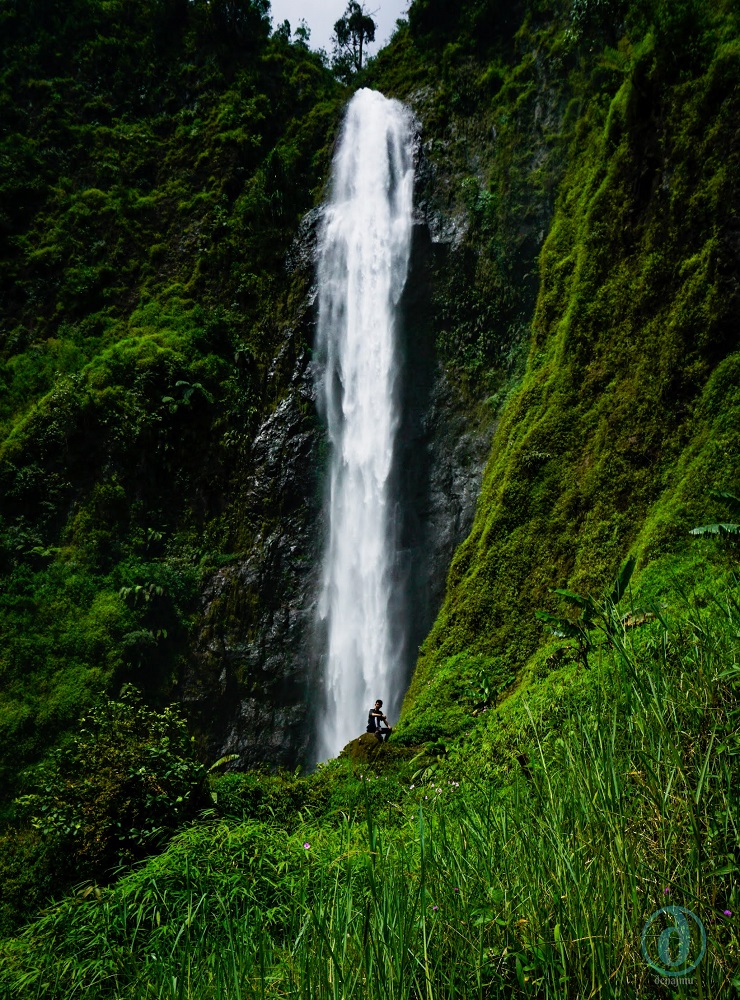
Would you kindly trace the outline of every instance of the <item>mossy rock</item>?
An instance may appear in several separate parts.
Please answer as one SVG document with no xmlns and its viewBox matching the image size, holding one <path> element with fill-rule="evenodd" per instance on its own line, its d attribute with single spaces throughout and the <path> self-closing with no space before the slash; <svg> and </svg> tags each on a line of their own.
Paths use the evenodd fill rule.
<svg viewBox="0 0 740 1000">
<path fill-rule="evenodd" d="M 340 753 L 338 757 L 362 763 L 373 763 L 393 753 L 393 748 L 387 745 L 382 738 L 373 733 L 365 733 L 356 739 L 351 741 Z"/>
<path fill-rule="evenodd" d="M 384 741 L 373 733 L 363 733 L 361 736 L 347 744 L 339 755 L 339 759 L 351 761 L 360 764 L 372 764 L 380 770 L 394 771 L 419 754 L 423 748 L 419 745 L 407 746 L 400 746 L 393 742 Z"/>
</svg>

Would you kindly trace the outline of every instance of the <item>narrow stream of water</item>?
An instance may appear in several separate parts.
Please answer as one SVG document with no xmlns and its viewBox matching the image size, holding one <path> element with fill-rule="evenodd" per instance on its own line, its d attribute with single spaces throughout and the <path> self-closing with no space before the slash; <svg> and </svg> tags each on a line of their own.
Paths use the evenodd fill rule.
<svg viewBox="0 0 740 1000">
<path fill-rule="evenodd" d="M 408 270 L 412 228 L 413 178 L 413 131 L 411 114 L 402 104 L 364 88 L 354 95 L 348 107 L 333 165 L 331 194 L 320 244 L 318 346 L 321 363 L 320 397 L 332 449 L 329 490 L 329 534 L 324 560 L 320 614 L 326 625 L 324 704 L 319 723 L 318 760 L 328 759 L 364 730 L 368 711 L 378 697 L 393 712 L 400 702 L 402 673 L 397 639 L 393 640 L 389 613 L 394 600 L 395 498 L 391 495 L 390 478 L 399 419 L 397 313 Z"/>
</svg>

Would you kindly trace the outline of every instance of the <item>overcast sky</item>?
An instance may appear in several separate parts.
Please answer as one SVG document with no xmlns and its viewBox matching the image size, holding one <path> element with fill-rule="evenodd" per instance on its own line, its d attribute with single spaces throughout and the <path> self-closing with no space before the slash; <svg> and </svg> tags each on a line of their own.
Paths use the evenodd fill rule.
<svg viewBox="0 0 740 1000">
<path fill-rule="evenodd" d="M 343 15 L 347 0 L 271 0 L 271 9 L 274 28 L 287 19 L 294 31 L 301 19 L 305 20 L 311 30 L 310 47 L 314 49 L 324 48 L 331 55 L 331 38 L 334 23 Z M 364 5 L 377 24 L 376 43 L 369 47 L 370 54 L 375 54 L 391 35 L 395 27 L 396 20 L 405 14 L 408 8 L 409 0 L 370 0 Z"/>
</svg>

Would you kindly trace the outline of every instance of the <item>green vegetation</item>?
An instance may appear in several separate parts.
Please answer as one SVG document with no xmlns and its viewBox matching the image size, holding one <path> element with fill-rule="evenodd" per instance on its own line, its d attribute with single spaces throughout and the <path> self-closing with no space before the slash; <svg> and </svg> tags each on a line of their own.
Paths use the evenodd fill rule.
<svg viewBox="0 0 740 1000">
<path fill-rule="evenodd" d="M 277 33 L 270 38 L 266 0 L 231 3 L 44 3 L 21 5 L 0 2 L 2 165 L 0 196 L 0 259 L 2 352 L 0 356 L 0 556 L 4 576 L 0 590 L 0 772 L 4 789 L 1 810 L 18 788 L 18 775 L 103 695 L 131 681 L 159 706 L 174 694 L 189 660 L 199 595 L 208 573 L 251 543 L 252 529 L 233 505 L 249 468 L 246 445 L 259 421 L 283 394 L 290 371 L 267 376 L 296 308 L 286 302 L 303 294 L 306 275 L 298 271 L 286 282 L 282 267 L 299 220 L 319 196 L 341 101 L 338 86 L 317 55 Z"/>
<path fill-rule="evenodd" d="M 581 593 L 600 591 L 629 551 L 637 558 L 638 570 L 665 553 L 687 551 L 689 530 L 706 515 L 708 486 L 734 488 L 740 461 L 735 314 L 738 301 L 732 215 L 738 204 L 738 152 L 735 129 L 740 63 L 736 21 L 728 10 L 712 18 L 704 7 L 701 54 L 681 67 L 666 62 L 667 21 L 637 37 L 623 36 L 617 48 L 584 58 L 571 78 L 576 88 L 562 122 L 568 133 L 567 164 L 558 191 L 552 224 L 539 258 L 540 282 L 525 373 L 506 399 L 486 472 L 473 531 L 452 560 L 445 603 L 424 647 L 406 700 L 399 735 L 409 741 L 443 735 L 458 722 L 457 702 L 468 685 L 461 656 L 472 666 L 486 656 L 491 687 L 520 672 L 543 636 L 533 611 L 555 606 L 548 590 L 555 585 Z"/>
<path fill-rule="evenodd" d="M 268 542 L 300 501 L 260 494 L 256 432 L 287 398 L 311 339 L 308 268 L 285 263 L 302 218 L 320 199 L 345 92 L 299 32 L 269 31 L 265 2 L 1 3 L 0 280 L 8 293 L 0 305 L 0 769 L 2 798 L 0 992 L 11 997 L 310 998 L 665 997 L 640 949 L 644 922 L 666 902 L 693 910 L 706 927 L 707 952 L 691 986 L 675 983 L 674 996 L 738 995 L 740 599 L 735 529 L 740 451 L 737 243 L 740 16 L 732 0 L 524 0 L 520 3 L 416 0 L 393 42 L 352 79 L 410 101 L 422 127 L 419 194 L 437 242 L 428 267 L 437 362 L 473 417 L 497 424 L 472 533 L 453 558 L 443 609 L 423 647 L 398 727 L 387 747 L 356 743 L 316 772 L 211 773 L 209 721 L 164 706 L 220 679 L 207 654 L 234 633 L 259 642 L 260 608 L 284 606 L 282 550 Z M 252 671 L 244 658 L 225 697 L 278 698 L 283 680 Z M 275 575 L 227 575 L 231 564 L 264 549 Z M 295 391 L 296 409 L 308 415 L 312 403 Z"/>
<path fill-rule="evenodd" d="M 16 801 L 18 815 L 24 823 L 24 852 L 14 852 L 15 831 L 11 828 L 0 841 L 0 870 L 4 887 L 0 927 L 9 931 L 22 917 L 33 915 L 39 894 L 39 886 L 69 889 L 79 878 L 79 872 L 104 880 L 112 868 L 128 865 L 161 847 L 186 820 L 195 816 L 206 770 L 196 757 L 194 739 L 188 734 L 186 722 L 177 709 L 170 706 L 160 714 L 147 708 L 133 689 L 125 687 L 120 700 L 105 702 L 80 721 L 80 729 L 33 770 L 26 783 L 31 790 Z M 29 852 L 35 863 L 28 871 Z"/>
<path fill-rule="evenodd" d="M 691 529 L 690 534 L 699 536 L 708 535 L 716 535 L 726 540 L 734 540 L 740 533 L 740 524 L 724 522 L 720 522 L 701 526 Z M 722 501 L 724 506 L 729 507 L 732 517 L 740 517 L 740 498 L 732 494 L 721 491 L 711 491 L 710 495 Z"/>
<path fill-rule="evenodd" d="M 102 812 L 90 827 L 87 847 L 42 841 L 12 804 L 15 796 L 38 794 L 37 762 L 53 773 L 68 756 L 70 734 L 131 682 L 153 711 L 180 697 L 202 619 L 202 591 L 215 572 L 249 548 L 265 521 L 239 501 L 251 464 L 248 445 L 258 425 L 287 391 L 293 359 L 306 349 L 307 333 L 296 314 L 311 275 L 298 268 L 286 276 L 284 263 L 300 219 L 319 198 L 343 96 L 321 58 L 280 32 L 270 35 L 266 0 L 231 3 L 101 3 L 97 0 L 21 4 L 0 0 L 0 283 L 0 567 L 0 816 L 7 827 L 5 878 L 13 887 L 2 915 L 5 928 L 83 877 L 111 878 L 111 866 L 157 846 L 180 820 L 152 794 L 149 813 L 126 818 L 142 837 L 135 851 L 125 836 L 106 831 Z M 105 770 L 134 766 L 125 754 L 106 763 Z M 209 734 L 199 730 L 197 751 L 202 763 Z M 156 781 L 168 772 L 160 758 Z M 294 341 L 285 353 L 286 327 Z"/>
<path fill-rule="evenodd" d="M 593 990 L 610 997 L 663 996 L 640 952 L 640 932 L 649 914 L 666 904 L 687 906 L 704 921 L 708 956 L 694 974 L 700 985 L 676 995 L 730 996 L 740 954 L 737 887 L 740 762 L 737 721 L 740 710 L 740 586 L 685 604 L 634 627 L 608 607 L 609 637 L 591 671 L 580 672 L 564 657 L 551 666 L 546 679 L 505 701 L 496 714 L 503 747 L 519 746 L 519 761 L 510 757 L 508 781 L 463 772 L 454 754 L 371 770 L 338 759 L 301 781 L 228 776 L 213 782 L 219 804 L 239 789 L 242 810 L 255 816 L 282 789 L 291 809 L 261 819 L 216 817 L 181 834 L 163 854 L 104 891 L 92 886 L 56 906 L 2 949 L 2 982 L 10 996 L 37 997 L 350 997 L 580 997 Z M 341 811 L 325 796 L 343 789 Z"/>
</svg>

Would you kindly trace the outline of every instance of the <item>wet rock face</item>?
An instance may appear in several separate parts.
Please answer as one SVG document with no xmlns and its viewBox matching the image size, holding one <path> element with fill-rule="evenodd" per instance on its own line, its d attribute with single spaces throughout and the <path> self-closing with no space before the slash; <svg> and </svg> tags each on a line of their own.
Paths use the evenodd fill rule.
<svg viewBox="0 0 740 1000">
<path fill-rule="evenodd" d="M 261 763 L 292 768 L 306 758 L 312 729 L 308 716 L 316 670 L 315 628 L 322 531 L 319 449 L 320 433 L 315 412 L 308 351 L 299 354 L 289 392 L 261 424 L 251 444 L 250 471 L 237 505 L 244 524 L 244 556 L 213 574 L 203 593 L 196 657 L 187 675 L 183 699 L 190 703 L 214 757 L 229 753 L 238 753 L 241 768 Z"/>
<path fill-rule="evenodd" d="M 435 383 L 427 418 L 430 435 L 431 464 L 426 532 L 430 540 L 429 550 L 433 555 L 428 578 L 428 601 L 434 618 L 443 600 L 448 569 L 456 549 L 467 536 L 471 529 L 485 465 L 489 454 L 495 426 L 491 416 L 475 417 L 447 379 L 441 369 Z"/>
<path fill-rule="evenodd" d="M 401 581 L 401 598 L 395 610 L 395 627 L 408 684 L 415 664 L 418 648 L 427 634 L 442 603 L 447 573 L 454 552 L 470 530 L 493 431 L 493 417 L 476 415 L 473 405 L 453 386 L 436 354 L 433 308 L 433 274 L 450 251 L 450 245 L 440 246 L 431 227 L 422 220 L 415 228 L 409 281 L 401 303 L 402 323 L 402 419 L 398 434 L 396 465 L 394 475 L 400 531 L 396 571 Z"/>
<path fill-rule="evenodd" d="M 188 668 L 181 693 L 205 738 L 210 759 L 235 752 L 240 768 L 263 764 L 292 768 L 310 759 L 320 698 L 322 642 L 317 610 L 325 535 L 324 474 L 328 449 L 317 411 L 309 348 L 315 325 L 315 288 L 307 294 L 303 318 L 287 333 L 272 368 L 289 387 L 255 433 L 245 465 L 248 471 L 235 507 L 241 525 L 241 557 L 215 572 L 203 590 L 195 654 Z M 431 308 L 433 263 L 448 247 L 435 244 L 428 224 L 421 219 L 415 230 L 410 273 L 401 307 L 402 422 L 399 429 L 394 484 L 397 523 L 399 599 L 392 613 L 408 681 L 420 646 L 441 604 L 450 559 L 470 528 L 492 429 L 473 420 L 470 407 L 454 389 L 436 357 Z M 299 245 L 292 254 L 301 272 L 314 259 L 319 212 L 306 219 Z"/>
</svg>

